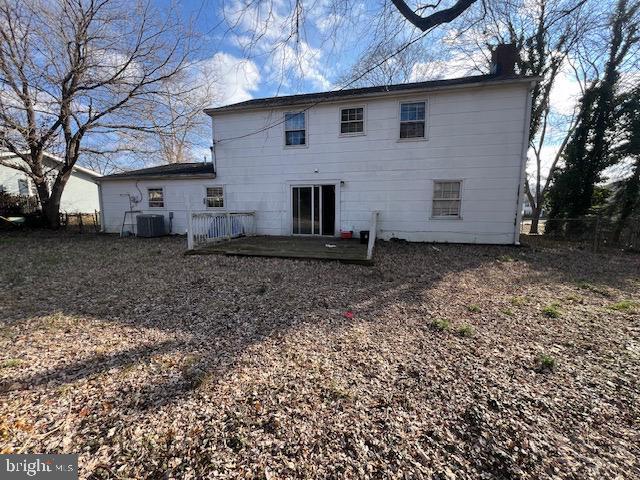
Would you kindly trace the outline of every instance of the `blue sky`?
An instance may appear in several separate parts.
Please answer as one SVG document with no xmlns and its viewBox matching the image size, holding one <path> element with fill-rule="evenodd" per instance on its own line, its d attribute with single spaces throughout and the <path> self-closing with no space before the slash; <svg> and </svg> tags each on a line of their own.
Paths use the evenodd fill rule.
<svg viewBox="0 0 640 480">
<path fill-rule="evenodd" d="M 303 3 L 304 9 L 300 14 L 298 35 L 293 35 L 295 18 L 295 0 L 264 0 L 256 3 L 263 7 L 245 8 L 246 0 L 181 0 L 177 3 L 167 0 L 155 0 L 160 8 L 175 8 L 185 21 L 193 22 L 193 27 L 200 37 L 194 59 L 212 67 L 206 71 L 215 71 L 219 97 L 211 100 L 213 104 L 226 104 L 251 98 L 335 89 L 342 87 L 336 80 L 349 71 L 362 52 L 371 45 L 375 28 L 390 18 L 399 23 L 401 29 L 394 39 L 399 42 L 421 33 L 391 8 L 387 13 L 387 19 L 381 19 L 383 2 L 373 1 L 334 2 L 330 0 L 309 0 Z M 425 47 L 437 46 L 442 30 L 431 34 L 425 43 Z"/>
<path fill-rule="evenodd" d="M 357 52 L 353 51 L 336 62 L 335 57 L 328 63 L 327 51 L 323 48 L 317 23 L 322 19 L 322 5 L 315 6 L 312 12 L 307 12 L 303 31 L 298 40 L 291 39 L 286 45 L 281 45 L 274 52 L 274 45 L 279 44 L 286 35 L 286 30 L 290 25 L 287 17 L 293 10 L 293 2 L 276 0 L 270 17 L 254 9 L 241 15 L 242 1 L 198 0 L 182 0 L 173 6 L 178 9 L 184 20 L 193 22 L 193 28 L 200 36 L 194 58 L 203 62 L 213 62 L 219 76 L 217 83 L 221 83 L 221 98 L 215 99 L 213 103 L 228 103 L 249 98 L 322 90 L 333 87 L 332 78 L 341 68 L 347 68 L 356 58 Z M 305 63 L 298 67 L 293 51 L 299 48 Z M 254 34 L 262 36 L 255 44 L 248 46 L 249 38 Z M 170 8 L 171 0 L 156 0 L 159 6 Z M 262 19 L 271 18 L 268 22 L 254 22 L 257 15 Z M 234 29 L 228 25 L 235 20 Z"/>
</svg>

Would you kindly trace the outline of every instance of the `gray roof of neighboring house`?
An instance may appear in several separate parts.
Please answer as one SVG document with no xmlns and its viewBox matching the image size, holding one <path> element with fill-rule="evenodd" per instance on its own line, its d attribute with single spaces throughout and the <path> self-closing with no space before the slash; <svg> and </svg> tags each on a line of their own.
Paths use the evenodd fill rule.
<svg viewBox="0 0 640 480">
<path fill-rule="evenodd" d="M 274 108 L 295 105 L 302 105 L 315 102 L 330 101 L 337 101 L 344 98 L 370 96 L 375 96 L 400 92 L 418 90 L 437 90 L 457 87 L 512 83 L 530 82 L 538 80 L 538 78 L 515 75 L 505 75 L 488 74 L 456 78 L 390 85 L 347 89 L 324 92 L 274 97 L 255 99 L 219 107 L 204 109 L 205 113 L 211 114 L 262 108 Z"/>
<path fill-rule="evenodd" d="M 210 163 L 199 162 L 197 163 L 181 163 L 169 164 L 118 173 L 104 176 L 99 179 L 99 181 L 112 180 L 137 179 L 169 179 L 192 178 L 215 178 L 214 164 Z"/>
</svg>

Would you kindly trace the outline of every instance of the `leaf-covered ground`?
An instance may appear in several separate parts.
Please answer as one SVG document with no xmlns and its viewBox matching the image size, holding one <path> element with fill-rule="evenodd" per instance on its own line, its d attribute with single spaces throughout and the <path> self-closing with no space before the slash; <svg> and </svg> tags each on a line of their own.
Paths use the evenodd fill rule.
<svg viewBox="0 0 640 480">
<path fill-rule="evenodd" d="M 121 239 L 105 236 L 23 235 L 0 235 L 0 452 L 80 452 L 81 478 L 421 478 L 430 479 L 527 478 L 640 478 L 640 255 L 602 254 L 542 242 L 523 248 L 508 247 L 380 243 L 373 267 L 291 260 L 183 255 L 184 239 Z"/>
</svg>

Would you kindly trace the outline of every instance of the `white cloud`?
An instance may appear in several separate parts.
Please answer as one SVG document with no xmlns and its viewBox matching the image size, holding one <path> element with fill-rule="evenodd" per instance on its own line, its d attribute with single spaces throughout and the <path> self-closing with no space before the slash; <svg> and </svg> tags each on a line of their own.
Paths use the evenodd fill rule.
<svg viewBox="0 0 640 480">
<path fill-rule="evenodd" d="M 273 0 L 273 2 L 256 2 L 250 5 L 237 0 L 228 4 L 223 10 L 227 22 L 236 26 L 233 41 L 249 58 L 261 57 L 266 59 L 263 68 L 266 75 L 271 76 L 271 81 L 289 89 L 294 88 L 294 83 L 303 84 L 307 81 L 313 89 L 328 89 L 331 85 L 325 74 L 329 69 L 323 62 L 325 58 L 321 49 L 312 46 L 304 36 L 303 30 L 298 37 L 295 33 L 296 23 L 289 3 L 281 0 Z M 312 15 L 305 20 L 315 22 L 317 29 L 319 19 Z"/>
<path fill-rule="evenodd" d="M 552 110 L 556 113 L 562 115 L 572 115 L 581 95 L 580 85 L 576 78 L 574 73 L 568 65 L 565 65 L 559 72 L 556 78 L 550 94 L 550 105 Z"/>
<path fill-rule="evenodd" d="M 256 64 L 252 61 L 236 57 L 228 53 L 220 52 L 207 59 L 199 62 L 194 66 L 199 75 L 204 75 L 206 79 L 212 83 L 213 97 L 210 102 L 212 106 L 216 106 L 240 102 L 253 98 L 253 93 L 258 89 L 261 79 L 260 73 Z"/>
<path fill-rule="evenodd" d="M 542 182 L 543 184 L 554 160 L 560 147 L 560 144 L 550 144 L 548 145 L 544 145 L 541 150 L 541 170 Z M 527 174 L 534 178 L 536 171 L 535 154 L 533 150 L 529 148 L 528 157 L 529 161 L 527 163 Z"/>
<path fill-rule="evenodd" d="M 330 89 L 331 83 L 324 74 L 326 68 L 322 63 L 323 55 L 321 50 L 310 46 L 307 42 L 301 41 L 295 50 L 291 45 L 285 44 L 280 46 L 275 50 L 266 67 L 268 72 L 282 76 L 282 84 L 286 87 L 292 87 L 292 79 L 301 79 L 310 83 L 313 88 L 320 89 Z"/>
<path fill-rule="evenodd" d="M 456 53 L 448 58 L 440 60 L 440 59 L 422 63 L 418 62 L 413 65 L 411 74 L 410 81 L 420 81 L 432 79 L 447 78 L 453 78 L 462 77 L 479 72 L 475 68 L 475 61 L 462 53 Z"/>
</svg>

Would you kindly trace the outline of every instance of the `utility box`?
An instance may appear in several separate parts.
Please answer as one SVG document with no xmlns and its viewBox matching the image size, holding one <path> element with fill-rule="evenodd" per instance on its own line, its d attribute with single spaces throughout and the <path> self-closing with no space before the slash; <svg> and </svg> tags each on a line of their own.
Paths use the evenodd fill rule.
<svg viewBox="0 0 640 480">
<path fill-rule="evenodd" d="M 142 237 L 156 237 L 165 235 L 166 231 L 165 230 L 164 216 L 157 214 L 141 214 L 137 216 L 137 236 Z"/>
</svg>

